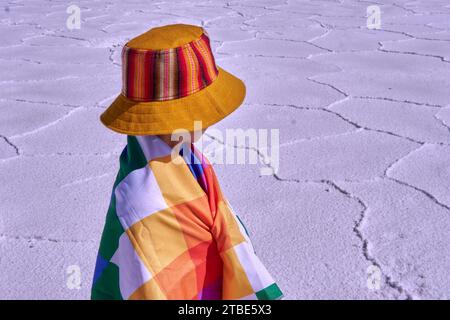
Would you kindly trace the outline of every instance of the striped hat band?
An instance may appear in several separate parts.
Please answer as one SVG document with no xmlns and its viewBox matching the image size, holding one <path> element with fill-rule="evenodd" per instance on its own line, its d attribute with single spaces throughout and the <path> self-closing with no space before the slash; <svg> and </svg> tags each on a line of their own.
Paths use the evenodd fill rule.
<svg viewBox="0 0 450 320">
<path fill-rule="evenodd" d="M 164 101 L 182 98 L 199 91 L 211 84 L 218 77 L 218 70 L 211 50 L 209 37 L 205 31 L 199 38 L 176 48 L 157 50 L 148 50 L 131 48 L 125 45 L 122 51 L 122 73 L 123 77 L 122 94 L 131 100 L 142 102 L 159 101 Z"/>
</svg>

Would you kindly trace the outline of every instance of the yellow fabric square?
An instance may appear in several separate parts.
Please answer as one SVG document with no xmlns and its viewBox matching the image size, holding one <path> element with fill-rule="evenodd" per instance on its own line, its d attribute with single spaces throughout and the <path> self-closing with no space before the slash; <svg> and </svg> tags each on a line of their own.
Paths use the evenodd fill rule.
<svg viewBox="0 0 450 320">
<path fill-rule="evenodd" d="M 223 293 L 222 300 L 239 299 L 254 293 L 251 285 L 234 249 L 230 248 L 221 254 L 222 259 L 223 263 L 223 278 L 227 280 L 223 282 Z"/>
<path fill-rule="evenodd" d="M 213 235 L 217 243 L 218 248 L 219 252 L 223 252 L 236 245 L 246 240 L 245 239 L 241 232 L 239 227 L 231 211 L 224 201 L 220 200 L 217 205 L 217 211 L 212 230 Z"/>
<path fill-rule="evenodd" d="M 154 276 L 174 260 L 188 249 L 184 236 L 176 216 L 170 208 L 168 208 L 151 215 L 137 222 L 126 231 L 136 251 L 149 270 Z"/>
<path fill-rule="evenodd" d="M 165 300 L 166 298 L 155 279 L 151 279 L 145 283 L 138 288 L 129 298 L 129 300 Z"/>
<path fill-rule="evenodd" d="M 187 165 L 183 161 L 182 157 L 178 156 L 172 162 L 170 154 L 169 156 L 148 162 L 155 176 L 162 194 L 166 202 L 169 207 L 195 199 L 202 197 L 204 193 L 197 181 L 190 171 Z M 178 164 L 175 162 L 181 162 Z"/>
</svg>

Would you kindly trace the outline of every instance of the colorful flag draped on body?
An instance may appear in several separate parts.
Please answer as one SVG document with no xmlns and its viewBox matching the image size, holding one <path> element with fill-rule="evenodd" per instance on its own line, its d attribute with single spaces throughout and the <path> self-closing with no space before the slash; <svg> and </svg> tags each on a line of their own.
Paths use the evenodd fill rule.
<svg viewBox="0 0 450 320">
<path fill-rule="evenodd" d="M 93 299 L 280 299 L 283 294 L 256 254 L 243 223 L 232 210 L 222 193 L 212 166 L 193 145 L 174 157 L 170 154 L 173 150 L 157 136 L 128 136 L 128 142 L 120 157 L 120 167 L 113 189 L 96 264 L 91 295 Z"/>
</svg>

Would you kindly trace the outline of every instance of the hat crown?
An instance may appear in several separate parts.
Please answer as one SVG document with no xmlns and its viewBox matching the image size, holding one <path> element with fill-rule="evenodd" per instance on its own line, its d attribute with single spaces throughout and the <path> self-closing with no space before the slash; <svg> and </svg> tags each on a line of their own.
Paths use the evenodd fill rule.
<svg viewBox="0 0 450 320">
<path fill-rule="evenodd" d="M 195 93 L 209 85 L 218 77 L 218 70 L 211 50 L 209 38 L 205 30 L 201 27 L 181 24 L 177 24 L 154 28 L 129 41 L 122 50 L 122 71 L 123 77 L 122 94 L 132 100 L 141 102 L 158 101 L 163 101 L 182 98 Z"/>
</svg>

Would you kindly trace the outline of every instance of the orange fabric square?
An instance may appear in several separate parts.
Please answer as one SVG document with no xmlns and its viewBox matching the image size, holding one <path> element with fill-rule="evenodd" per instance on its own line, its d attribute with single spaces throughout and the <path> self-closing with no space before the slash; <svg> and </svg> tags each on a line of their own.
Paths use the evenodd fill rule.
<svg viewBox="0 0 450 320">
<path fill-rule="evenodd" d="M 205 241 L 211 241 L 212 238 L 211 229 L 213 222 L 206 194 L 205 193 L 202 197 L 173 207 L 171 209 L 174 213 L 184 235 L 188 248 L 192 248 Z"/>
<path fill-rule="evenodd" d="M 191 299 L 196 296 L 199 290 L 200 290 L 197 283 L 197 270 L 196 266 L 191 258 L 189 251 L 186 251 L 178 257 L 158 273 L 154 278 L 163 292 L 167 299 Z"/>
</svg>

